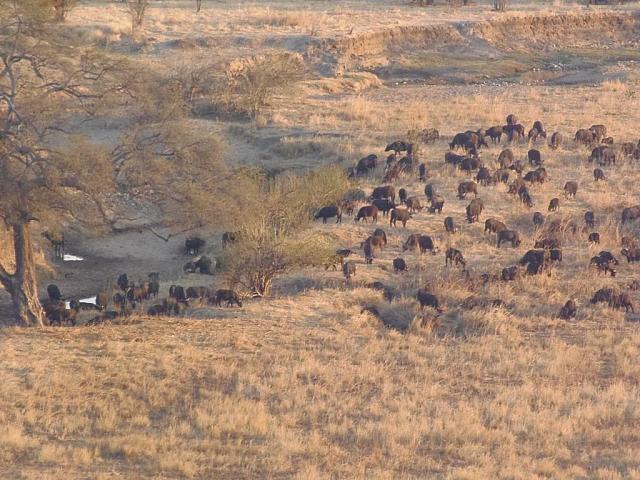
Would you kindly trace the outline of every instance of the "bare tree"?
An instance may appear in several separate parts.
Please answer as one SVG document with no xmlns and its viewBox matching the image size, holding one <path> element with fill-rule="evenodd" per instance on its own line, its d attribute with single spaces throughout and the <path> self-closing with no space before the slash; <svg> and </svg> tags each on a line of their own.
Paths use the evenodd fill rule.
<svg viewBox="0 0 640 480">
<path fill-rule="evenodd" d="M 201 9 L 202 1 L 203 0 L 196 0 L 196 13 L 199 13 Z"/>
<path fill-rule="evenodd" d="M 149 0 L 126 0 L 126 4 L 128 8 L 131 19 L 132 33 L 136 32 L 142 25 L 146 11 L 149 5 Z"/>
<path fill-rule="evenodd" d="M 289 93 L 295 88 L 297 82 L 304 78 L 305 73 L 304 62 L 300 56 L 288 54 L 278 54 L 249 59 L 231 64 L 227 70 L 226 92 L 229 96 L 228 100 L 232 107 L 254 117 L 278 94 Z"/>
</svg>

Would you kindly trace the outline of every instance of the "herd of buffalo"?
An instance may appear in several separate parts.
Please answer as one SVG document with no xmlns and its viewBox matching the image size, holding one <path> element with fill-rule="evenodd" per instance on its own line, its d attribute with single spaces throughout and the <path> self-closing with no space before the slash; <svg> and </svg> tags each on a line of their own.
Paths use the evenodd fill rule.
<svg viewBox="0 0 640 480">
<path fill-rule="evenodd" d="M 97 294 L 94 299 L 81 300 L 65 298 L 56 284 L 50 284 L 47 288 L 47 298 L 42 302 L 49 325 L 68 325 L 75 326 L 78 314 L 82 310 L 94 310 L 101 312 L 85 324 L 94 325 L 128 317 L 135 312 L 144 312 L 140 309 L 147 301 L 156 300 L 160 292 L 160 275 L 157 271 L 148 274 L 148 281 L 131 282 L 126 273 L 118 276 L 115 287 Z M 242 301 L 235 291 L 227 289 L 214 290 L 206 286 L 186 287 L 179 285 L 170 285 L 169 295 L 160 302 L 147 306 L 146 313 L 151 316 L 166 316 L 181 315 L 192 304 L 200 305 L 204 304 L 229 307 L 235 305 L 242 307 Z M 199 273 L 205 275 L 212 275 L 215 264 L 209 257 L 202 255 L 198 260 L 187 262 L 182 269 L 186 273 Z M 196 255 L 206 242 L 196 236 L 185 239 L 185 254 Z M 114 309 L 108 310 L 110 303 Z"/>
<path fill-rule="evenodd" d="M 534 148 L 538 142 L 547 142 L 550 149 L 557 150 L 564 142 L 562 134 L 556 131 L 548 137 L 541 121 L 535 121 L 528 132 L 512 113 L 507 117 L 505 125 L 455 134 L 444 157 L 445 164 L 466 173 L 471 179 L 459 183 L 456 193 L 458 200 L 471 199 L 466 207 L 464 220 L 471 224 L 480 221 L 485 209 L 484 201 L 478 197 L 479 189 L 504 184 L 507 194 L 530 210 L 535 205 L 533 187 L 549 180 L 542 153 L 536 148 L 529 149 L 525 160 L 516 159 L 510 146 L 514 142 L 526 142 Z M 382 165 L 384 185 L 375 187 L 370 195 L 359 189 L 352 189 L 336 202 L 318 209 L 313 217 L 326 223 L 330 218 L 341 224 L 344 215 L 353 216 L 355 222 L 375 223 L 388 220 L 390 227 L 405 228 L 414 216 L 425 210 L 431 214 L 442 214 L 446 202 L 429 179 L 433 175 L 420 160 L 419 147 L 441 138 L 437 129 L 407 132 L 407 140 L 396 141 L 386 146 L 387 158 L 382 163 L 376 154 L 367 155 L 346 171 L 349 178 L 372 177 Z M 585 233 L 585 240 L 594 245 L 600 244 L 596 212 L 586 211 L 581 219 L 554 218 L 536 210 L 531 216 L 532 228 L 537 232 L 532 247 L 514 264 L 501 266 L 497 271 L 480 273 L 476 280 L 482 284 L 514 281 L 522 275 L 541 275 L 563 261 L 562 244 L 564 235 Z M 76 324 L 76 317 L 80 309 L 94 309 L 100 312 L 89 324 L 95 324 L 127 316 L 146 302 L 156 298 L 160 291 L 159 273 L 150 273 L 144 282 L 131 283 L 125 274 L 120 275 L 112 291 L 98 294 L 92 304 L 73 299 L 65 299 L 56 285 L 47 287 L 48 299 L 43 303 L 50 324 Z M 607 181 L 603 167 L 613 167 L 622 156 L 640 159 L 640 142 L 614 143 L 603 124 L 576 131 L 573 141 L 592 149 L 587 162 L 594 164 L 593 182 Z M 239 295 L 233 290 L 171 285 L 168 297 L 145 308 L 148 315 L 180 315 L 191 302 L 220 306 L 243 305 Z M 525 240 L 520 232 L 494 217 L 484 218 L 484 233 L 494 237 L 496 248 L 520 246 Z M 590 303 L 605 303 L 612 308 L 621 308 L 634 313 L 633 302 L 625 289 L 601 288 L 593 293 Z M 383 228 L 377 228 L 360 243 L 365 264 L 372 264 L 379 251 L 387 247 L 387 236 Z M 339 264 L 348 283 L 356 274 L 357 263 L 350 258 L 355 251 L 341 247 L 324 267 L 337 269 Z M 415 251 L 436 255 L 439 251 L 431 235 L 413 233 L 402 244 L 402 252 Z M 613 253 L 603 250 L 591 258 L 588 266 L 603 274 L 615 277 L 618 260 Z M 640 261 L 640 240 L 630 233 L 622 237 L 620 254 L 630 263 Z M 214 274 L 216 260 L 203 255 L 196 260 L 187 262 L 183 268 L 184 273 Z M 445 266 L 460 267 L 466 279 L 472 279 L 464 254 L 458 248 L 446 247 Z M 443 311 L 440 301 L 429 288 L 421 288 L 414 294 L 421 307 L 430 307 L 439 312 Z M 500 144 L 504 136 L 507 143 L 497 157 L 493 172 L 481 159 L 481 150 L 492 144 Z M 395 188 L 394 181 L 413 176 L 425 184 L 424 195 L 409 195 L 405 188 Z M 185 255 L 197 256 L 206 242 L 197 236 L 185 239 Z M 622 226 L 640 218 L 640 205 L 623 208 L 619 221 Z M 64 236 L 45 233 L 58 258 L 64 256 Z M 557 314 L 564 319 L 575 318 L 578 307 L 574 299 L 569 299 Z M 444 233 L 450 237 L 459 231 L 458 219 L 447 215 L 443 221 Z M 575 198 L 579 188 L 577 180 L 567 180 L 561 193 L 567 200 Z M 477 297 L 470 297 L 463 303 L 471 308 L 481 304 L 495 307 L 504 304 L 500 299 L 482 301 Z M 379 281 L 368 285 L 383 292 L 383 298 L 390 301 L 399 294 Z M 222 248 L 238 240 L 242 232 L 227 232 L 222 235 Z M 402 273 L 408 269 L 406 260 L 399 256 L 392 261 L 394 273 Z M 560 197 L 550 200 L 547 212 L 557 212 L 560 207 Z M 633 281 L 626 290 L 640 290 L 640 282 Z M 368 311 L 375 313 L 375 307 L 366 307 Z M 110 303 L 115 307 L 107 311 Z"/>
<path fill-rule="evenodd" d="M 444 157 L 444 162 L 474 178 L 458 183 L 457 198 L 461 200 L 472 197 L 466 208 L 466 223 L 479 222 L 485 209 L 484 202 L 478 196 L 479 188 L 505 184 L 507 192 L 529 209 L 535 206 L 532 186 L 549 181 L 541 152 L 535 148 L 529 148 L 525 161 L 516 159 L 510 146 L 514 142 L 527 142 L 530 147 L 546 141 L 551 150 L 557 150 L 565 140 L 559 131 L 548 136 L 541 121 L 535 121 L 528 132 L 512 113 L 506 120 L 506 125 L 458 133 L 454 136 Z M 314 217 L 325 223 L 333 217 L 340 224 L 344 215 L 354 215 L 355 222 L 376 223 L 382 219 L 388 219 L 390 227 L 405 227 L 417 213 L 425 209 L 431 214 L 442 213 L 445 202 L 429 179 L 431 175 L 426 164 L 420 162 L 418 150 L 422 143 L 430 143 L 441 137 L 436 129 L 408 132 L 407 139 L 390 143 L 385 150 L 390 155 L 382 163 L 375 153 L 359 160 L 346 174 L 351 178 L 375 175 L 381 163 L 383 170 L 383 185 L 375 187 L 370 195 L 359 189 L 350 191 L 334 204 L 319 208 Z M 600 233 L 595 231 L 597 214 L 587 210 L 581 219 L 551 218 L 536 210 L 530 217 L 538 238 L 515 265 L 503 265 L 496 273 L 481 272 L 478 280 L 484 285 L 492 281 L 512 282 L 522 275 L 541 275 L 562 262 L 562 238 L 567 233 L 575 235 L 586 231 L 585 240 L 594 245 L 600 244 Z M 573 141 L 592 149 L 587 161 L 593 165 L 593 182 L 607 181 L 603 168 L 616 166 L 616 160 L 625 157 L 640 160 L 640 141 L 616 144 L 603 124 L 576 131 Z M 522 234 L 494 217 L 484 219 L 484 233 L 494 235 L 496 248 L 508 245 L 515 248 L 523 242 Z M 609 288 L 603 288 L 594 292 L 590 302 L 594 304 L 603 302 L 612 308 L 621 308 L 633 313 L 633 305 L 627 292 Z M 383 228 L 377 228 L 360 244 L 366 265 L 373 262 L 377 252 L 387 247 L 387 237 Z M 431 235 L 413 233 L 408 236 L 401 251 L 414 250 L 435 255 L 439 251 Z M 615 276 L 618 260 L 614 254 L 603 250 L 591 258 L 589 266 L 602 274 Z M 630 234 L 622 237 L 620 254 L 630 263 L 640 261 L 640 240 Z M 356 274 L 357 263 L 349 258 L 354 252 L 350 249 L 342 248 L 336 251 L 336 263 L 341 263 L 344 276 L 348 281 Z M 425 183 L 424 194 L 410 196 L 405 188 L 397 188 L 392 184 L 402 177 L 417 175 L 419 181 Z M 481 149 L 501 142 L 504 136 L 507 143 L 497 157 L 495 170 L 491 170 L 481 159 Z M 449 246 L 445 252 L 445 265 L 460 266 L 467 278 L 471 277 L 462 251 Z M 417 290 L 415 297 L 423 308 L 428 306 L 442 312 L 438 298 L 427 288 Z M 640 218 L 640 204 L 622 209 L 619 221 L 622 226 Z M 572 179 L 565 182 L 561 195 L 568 200 L 575 198 L 579 187 L 578 181 Z M 570 298 L 557 314 L 564 319 L 575 318 L 577 308 L 575 300 Z M 442 223 L 447 236 L 458 232 L 457 219 L 447 215 Z M 368 286 L 382 290 L 385 298 L 390 301 L 394 296 L 391 288 L 375 281 Z M 399 256 L 392 261 L 395 273 L 407 270 L 407 261 Z M 560 195 L 550 201 L 546 211 L 557 212 L 560 208 Z M 639 282 L 631 282 L 627 290 L 640 289 Z M 498 298 L 488 303 L 494 306 L 503 304 Z M 366 307 L 368 311 L 375 313 L 375 307 Z M 471 297 L 466 303 L 473 304 Z"/>
</svg>

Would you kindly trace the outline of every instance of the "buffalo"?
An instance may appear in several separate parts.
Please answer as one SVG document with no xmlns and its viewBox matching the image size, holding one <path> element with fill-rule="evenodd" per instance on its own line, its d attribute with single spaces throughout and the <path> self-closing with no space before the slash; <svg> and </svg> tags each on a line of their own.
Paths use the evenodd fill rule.
<svg viewBox="0 0 640 480">
<path fill-rule="evenodd" d="M 456 233 L 457 229 L 455 225 L 453 217 L 450 217 L 450 216 L 445 218 L 444 223 L 445 231 L 448 233 L 452 234 Z"/>
<path fill-rule="evenodd" d="M 550 202 L 548 207 L 548 211 L 551 212 L 555 212 L 559 211 L 560 207 L 559 200 L 558 198 L 552 198 Z"/>
<path fill-rule="evenodd" d="M 193 256 L 198 255 L 201 248 L 203 248 L 206 242 L 202 239 L 198 237 L 188 237 L 185 241 L 185 251 L 187 255 Z"/>
<path fill-rule="evenodd" d="M 406 228 L 407 221 L 411 218 L 411 214 L 408 210 L 395 208 L 391 211 L 390 216 L 390 226 L 397 226 L 397 220 L 401 222 L 403 228 Z"/>
<path fill-rule="evenodd" d="M 216 306 L 221 306 L 222 302 L 226 302 L 227 307 L 231 307 L 234 303 L 240 307 L 243 306 L 241 301 L 238 295 L 235 291 L 227 289 L 218 289 L 215 294 L 215 302 Z"/>
<path fill-rule="evenodd" d="M 514 230 L 502 230 L 497 233 L 497 248 L 499 248 L 503 242 L 510 242 L 513 248 L 520 246 L 521 242 L 520 236 L 518 232 Z"/>
<path fill-rule="evenodd" d="M 360 208 L 354 220 L 356 223 L 362 218 L 366 224 L 368 220 L 366 219 L 371 218 L 373 223 L 377 223 L 378 215 L 378 208 L 374 205 L 369 205 Z"/>
<path fill-rule="evenodd" d="M 393 260 L 393 265 L 394 271 L 395 273 L 404 272 L 407 270 L 407 266 L 405 260 L 400 257 L 398 257 Z"/>
<path fill-rule="evenodd" d="M 335 205 L 326 206 L 320 209 L 314 216 L 316 220 L 320 218 L 322 219 L 322 223 L 326 224 L 328 218 L 336 217 L 336 223 L 341 223 L 342 219 L 342 211 L 340 207 L 334 204 Z"/>
<path fill-rule="evenodd" d="M 544 223 L 545 219 L 544 220 L 544 215 L 540 212 L 535 212 L 533 215 L 533 220 L 534 228 L 537 229 L 541 227 Z"/>
<path fill-rule="evenodd" d="M 558 315 L 561 319 L 565 320 L 569 320 L 575 318 L 577 310 L 576 304 L 574 300 L 570 299 L 564 305 L 560 310 Z"/>
<path fill-rule="evenodd" d="M 464 199 L 468 193 L 473 193 L 477 198 L 477 186 L 476 182 L 472 181 L 466 181 L 460 183 L 458 187 L 458 199 Z"/>
<path fill-rule="evenodd" d="M 461 265 L 463 269 L 466 268 L 466 261 L 465 261 L 462 253 L 458 250 L 454 248 L 450 247 L 446 250 L 445 261 L 445 265 Z"/>
<path fill-rule="evenodd" d="M 483 202 L 479 199 L 475 197 L 466 208 L 466 213 L 467 219 L 469 223 L 473 223 L 479 221 L 480 214 L 482 213 L 484 207 Z"/>
<path fill-rule="evenodd" d="M 602 169 L 598 168 L 596 168 L 595 170 L 594 168 L 593 174 L 595 182 L 601 181 L 605 181 L 606 179 L 605 175 Z"/>
</svg>

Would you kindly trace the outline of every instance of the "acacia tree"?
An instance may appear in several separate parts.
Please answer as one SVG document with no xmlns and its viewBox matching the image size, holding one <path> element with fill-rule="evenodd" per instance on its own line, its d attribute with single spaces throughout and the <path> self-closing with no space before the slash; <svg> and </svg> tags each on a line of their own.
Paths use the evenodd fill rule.
<svg viewBox="0 0 640 480">
<path fill-rule="evenodd" d="M 43 325 L 44 313 L 37 294 L 37 278 L 33 250 L 32 227 L 34 223 L 57 230 L 63 222 L 74 221 L 93 228 L 113 226 L 124 214 L 117 201 L 123 194 L 145 206 L 158 206 L 149 215 L 159 220 L 166 217 L 177 218 L 167 224 L 172 228 L 190 228 L 212 218 L 219 180 L 228 173 L 220 161 L 222 147 L 216 137 L 197 137 L 178 120 L 167 121 L 175 112 L 170 108 L 155 108 L 147 104 L 167 97 L 159 93 L 149 99 L 148 90 L 156 92 L 142 73 L 132 73 L 129 66 L 78 47 L 55 42 L 56 34 L 55 25 L 50 22 L 50 4 L 42 0 L 0 0 L 0 159 L 0 218 L 12 232 L 15 267 L 0 264 L 0 283 L 12 298 L 16 319 L 24 325 Z M 92 121 L 103 113 L 116 114 L 126 108 L 125 119 L 134 112 L 159 111 L 165 118 L 152 118 L 149 125 L 129 129 L 114 150 L 93 144 L 88 136 L 77 133 L 87 121 Z"/>
<path fill-rule="evenodd" d="M 226 273 L 229 283 L 233 286 L 240 286 L 255 296 L 261 297 L 269 295 L 275 278 L 293 267 L 311 265 L 322 265 L 336 254 L 330 240 L 316 232 L 310 233 L 308 229 L 314 212 L 318 207 L 334 203 L 350 186 L 342 168 L 330 167 L 304 175 L 285 175 L 271 179 L 258 175 L 251 178 L 252 182 L 244 187 L 243 214 L 237 225 L 240 229 L 237 235 L 237 240 L 232 247 L 226 250 L 220 259 L 220 266 Z"/>
</svg>

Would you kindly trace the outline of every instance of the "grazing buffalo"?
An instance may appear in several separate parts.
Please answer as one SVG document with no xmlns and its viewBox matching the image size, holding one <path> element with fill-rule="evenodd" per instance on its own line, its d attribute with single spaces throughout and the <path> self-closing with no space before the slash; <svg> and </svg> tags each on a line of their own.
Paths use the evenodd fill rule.
<svg viewBox="0 0 640 480">
<path fill-rule="evenodd" d="M 605 274 L 609 273 L 612 277 L 616 277 L 616 272 L 612 267 L 612 265 L 618 265 L 618 261 L 610 252 L 606 251 L 601 251 L 598 255 L 591 258 L 589 265 L 596 268 L 600 272 Z"/>
<path fill-rule="evenodd" d="M 200 274 L 207 275 L 213 275 L 213 271 L 215 268 L 215 262 L 208 257 L 203 255 L 194 263 L 195 267 L 199 272 Z"/>
<path fill-rule="evenodd" d="M 567 320 L 571 320 L 569 319 L 575 318 L 577 310 L 576 304 L 574 300 L 570 299 L 564 305 L 560 310 L 558 315 L 560 319 Z"/>
<path fill-rule="evenodd" d="M 530 149 L 527 154 L 527 156 L 529 163 L 533 166 L 538 167 L 542 166 L 543 162 L 542 160 L 540 151 L 535 149 Z"/>
<path fill-rule="evenodd" d="M 242 308 L 242 303 L 238 295 L 235 291 L 227 289 L 218 289 L 215 294 L 215 306 L 221 306 L 222 302 L 226 302 L 228 308 L 235 304 Z"/>
<path fill-rule="evenodd" d="M 378 210 L 382 212 L 383 216 L 387 216 L 390 211 L 396 207 L 396 204 L 392 200 L 384 198 L 386 199 L 376 199 L 371 202 Z"/>
<path fill-rule="evenodd" d="M 636 145 L 632 142 L 625 142 L 621 144 L 620 149 L 621 153 L 626 156 L 633 156 L 634 151 L 636 150 Z"/>
<path fill-rule="evenodd" d="M 558 198 L 552 198 L 550 202 L 548 207 L 548 211 L 551 212 L 555 212 L 559 211 L 560 207 L 559 200 Z"/>
<path fill-rule="evenodd" d="M 428 176 L 425 163 L 420 163 L 419 168 L 418 166 L 419 180 L 421 182 L 426 182 Z"/>
<path fill-rule="evenodd" d="M 506 225 L 501 221 L 494 218 L 488 218 L 485 222 L 485 227 L 484 232 L 495 233 L 502 231 L 507 229 Z"/>
<path fill-rule="evenodd" d="M 540 212 L 535 212 L 533 215 L 533 224 L 535 229 L 539 228 L 543 225 L 545 220 L 544 215 Z"/>
<path fill-rule="evenodd" d="M 604 173 L 602 169 L 598 168 L 595 168 L 593 172 L 593 174 L 595 182 L 602 181 L 606 181 L 606 178 Z"/>
<path fill-rule="evenodd" d="M 468 193 L 473 193 L 477 198 L 477 186 L 476 182 L 472 181 L 466 181 L 460 183 L 458 187 L 458 199 L 464 199 Z"/>
<path fill-rule="evenodd" d="M 421 210 L 424 208 L 421 203 L 418 197 L 414 196 L 408 198 L 405 203 L 410 213 L 416 213 L 416 212 Z"/>
<path fill-rule="evenodd" d="M 555 150 L 559 148 L 562 143 L 563 138 L 561 133 L 559 132 L 554 132 L 551 137 L 549 143 L 549 148 L 553 150 Z"/>
<path fill-rule="evenodd" d="M 433 308 L 439 312 L 437 313 L 442 313 L 443 310 L 439 308 L 439 302 L 437 297 L 433 294 L 429 292 L 425 289 L 419 289 L 416 294 L 416 298 L 420 304 L 421 311 L 425 307 L 429 307 Z"/>
<path fill-rule="evenodd" d="M 574 138 L 576 143 L 582 144 L 586 146 L 589 146 L 593 144 L 595 140 L 595 136 L 593 132 L 587 129 L 579 129 L 576 133 Z"/>
<path fill-rule="evenodd" d="M 640 205 L 629 207 L 628 207 L 623 210 L 622 214 L 621 223 L 625 224 L 626 223 L 636 219 L 640 218 Z"/>
<path fill-rule="evenodd" d="M 442 211 L 445 202 L 443 198 L 437 195 L 432 198 L 430 208 L 429 206 L 428 210 L 431 214 L 436 212 L 440 214 Z"/>
<path fill-rule="evenodd" d="M 527 264 L 526 271 L 527 275 L 537 275 L 542 273 L 544 269 L 544 264 L 542 263 L 538 263 L 532 262 Z"/>
<path fill-rule="evenodd" d="M 575 198 L 578 189 L 578 185 L 577 182 L 573 181 L 567 181 L 564 187 L 564 194 L 566 198 Z"/>
<path fill-rule="evenodd" d="M 346 280 L 350 280 L 352 276 L 355 276 L 356 272 L 356 263 L 352 261 L 348 261 L 343 264 L 342 270 L 344 277 L 345 275 Z"/>
<path fill-rule="evenodd" d="M 360 208 L 354 220 L 356 223 L 362 218 L 366 224 L 368 220 L 366 219 L 371 218 L 373 223 L 377 223 L 379 209 L 374 205 L 369 205 Z"/>
<path fill-rule="evenodd" d="M 539 249 L 545 249 L 547 250 L 552 249 L 556 249 L 561 248 L 561 241 L 556 238 L 545 238 L 536 240 L 534 244 L 534 248 Z"/>
<path fill-rule="evenodd" d="M 600 236 L 598 232 L 593 232 L 589 234 L 588 239 L 589 242 L 595 244 L 599 244 L 600 242 Z"/>
<path fill-rule="evenodd" d="M 550 262 L 558 262 L 558 263 L 562 262 L 562 250 L 560 249 L 551 249 L 549 252 L 549 256 Z"/>
<path fill-rule="evenodd" d="M 372 234 L 373 239 L 374 238 L 379 238 L 380 248 L 387 245 L 387 237 L 385 231 L 381 228 L 376 228 Z"/>
<path fill-rule="evenodd" d="M 514 159 L 514 155 L 512 150 L 509 148 L 502 150 L 500 154 L 499 155 L 497 160 L 500 166 L 500 168 L 506 168 L 510 167 L 513 163 Z"/>
<path fill-rule="evenodd" d="M 468 158 L 468 156 L 455 154 L 451 152 L 446 152 L 445 155 L 445 163 L 448 164 L 458 167 L 461 165 L 464 160 Z"/>
<path fill-rule="evenodd" d="M 598 146 L 592 150 L 592 152 L 588 159 L 589 162 L 595 162 L 602 166 L 615 165 L 616 161 L 616 156 L 615 151 L 611 148 L 607 146 Z"/>
<path fill-rule="evenodd" d="M 463 269 L 466 268 L 466 262 L 461 251 L 454 248 L 450 247 L 446 250 L 445 261 L 445 266 L 450 265 L 461 265 Z"/>
<path fill-rule="evenodd" d="M 372 191 L 371 199 L 389 199 L 394 202 L 396 197 L 394 187 L 391 185 L 387 185 L 385 186 L 381 186 L 374 188 L 373 193 Z"/>
<path fill-rule="evenodd" d="M 503 127 L 503 131 L 507 136 L 508 142 L 512 142 L 515 140 L 524 140 L 525 136 L 525 127 L 521 124 L 509 124 L 504 126 Z"/>
<path fill-rule="evenodd" d="M 588 228 L 594 228 L 595 226 L 595 216 L 594 212 L 590 211 L 587 211 L 584 215 L 584 217 L 585 223 Z"/>
<path fill-rule="evenodd" d="M 621 255 L 625 257 L 626 258 L 628 263 L 634 263 L 640 261 L 640 248 L 634 247 L 636 248 L 625 248 L 621 250 Z"/>
<path fill-rule="evenodd" d="M 450 216 L 445 218 L 444 223 L 445 231 L 450 234 L 455 234 L 457 230 L 453 217 L 450 217 Z"/>
<path fill-rule="evenodd" d="M 506 267 L 502 269 L 500 277 L 502 281 L 513 281 L 517 278 L 519 274 L 519 270 L 517 266 L 509 266 L 511 267 Z"/>
<path fill-rule="evenodd" d="M 57 302 L 62 301 L 64 300 L 58 286 L 54 284 L 51 284 L 47 286 L 47 292 L 49 300 L 53 302 Z"/>
<path fill-rule="evenodd" d="M 509 183 L 509 170 L 505 168 L 500 168 L 494 172 L 493 177 L 492 183 L 499 183 L 497 182 L 504 183 L 504 184 Z"/>
<path fill-rule="evenodd" d="M 469 175 L 473 171 L 478 169 L 482 166 L 480 159 L 477 157 L 465 157 L 459 165 L 460 169 Z"/>
<path fill-rule="evenodd" d="M 595 124 L 597 125 L 592 125 L 589 129 L 592 133 L 594 135 L 594 139 L 598 142 L 602 141 L 606 136 L 607 131 L 606 126 L 605 126 L 601 124 Z"/>
<path fill-rule="evenodd" d="M 398 192 L 398 196 L 400 203 L 401 204 L 405 204 L 408 196 L 407 192 L 405 188 L 400 188 Z"/>
<path fill-rule="evenodd" d="M 400 257 L 398 257 L 393 260 L 393 265 L 394 271 L 395 273 L 404 272 L 407 270 L 407 266 L 405 260 Z"/>
<path fill-rule="evenodd" d="M 390 226 L 397 226 L 397 220 L 401 222 L 403 228 L 406 228 L 406 224 L 408 220 L 412 217 L 410 212 L 408 210 L 395 208 L 391 211 L 390 216 Z"/>
<path fill-rule="evenodd" d="M 479 198 L 474 198 L 466 208 L 466 214 L 468 223 L 473 223 L 479 221 L 480 214 L 482 213 L 484 207 L 483 202 Z"/>
<path fill-rule="evenodd" d="M 490 138 L 492 143 L 500 143 L 503 132 L 503 131 L 501 126 L 493 126 L 486 130 L 486 135 Z"/>
<path fill-rule="evenodd" d="M 358 162 L 356 166 L 356 171 L 357 175 L 366 174 L 377 167 L 377 155 L 373 154 L 368 155 L 368 156 L 361 158 Z"/>
<path fill-rule="evenodd" d="M 537 130 L 542 138 L 546 138 L 547 136 L 546 131 L 543 126 L 542 122 L 540 120 L 536 120 L 533 124 L 532 128 Z"/>
<path fill-rule="evenodd" d="M 396 153 L 397 155 L 404 151 L 405 152 L 411 149 L 412 148 L 410 143 L 403 141 L 394 141 L 386 146 L 385 151 L 386 152 L 392 151 Z"/>
<path fill-rule="evenodd" d="M 492 183 L 497 183 L 499 178 L 494 175 L 492 175 L 490 170 L 486 167 L 480 167 L 477 174 L 475 178 L 476 182 L 480 183 L 481 185 L 486 186 Z"/>
<path fill-rule="evenodd" d="M 402 251 L 415 250 L 417 246 L 421 254 L 423 254 L 427 251 L 431 251 L 432 254 L 436 255 L 436 249 L 433 241 L 431 237 L 426 235 L 415 234 L 411 234 L 406 241 L 402 247 Z"/>
<path fill-rule="evenodd" d="M 503 242 L 510 242 L 513 248 L 518 247 L 521 243 L 520 235 L 517 231 L 513 230 L 502 230 L 497 233 L 497 248 L 499 248 Z"/>
<path fill-rule="evenodd" d="M 374 253 L 374 249 L 371 241 L 365 241 L 363 247 L 363 252 L 365 259 L 365 263 L 367 264 L 371 264 L 373 263 Z"/>
<path fill-rule="evenodd" d="M 431 202 L 433 198 L 436 194 L 435 187 L 431 184 L 427 184 L 424 191 L 425 195 L 430 202 Z"/>
<path fill-rule="evenodd" d="M 518 123 L 518 119 L 516 115 L 514 114 L 510 114 L 506 117 L 506 121 L 507 125 L 514 125 Z"/>
<path fill-rule="evenodd" d="M 331 206 L 326 206 L 320 209 L 314 216 L 316 220 L 321 218 L 323 224 L 327 224 L 327 219 L 330 218 L 336 217 L 336 223 L 341 223 L 342 219 L 342 211 L 340 207 L 336 205 L 329 205 Z"/>
<path fill-rule="evenodd" d="M 124 291 L 128 290 L 128 289 L 130 285 L 129 284 L 128 278 L 126 273 L 122 273 L 124 274 L 119 275 L 117 279 L 117 285 L 120 290 Z"/>
<path fill-rule="evenodd" d="M 530 263 L 544 264 L 547 258 L 546 250 L 528 250 L 518 263 L 522 266 L 524 266 Z"/>
<path fill-rule="evenodd" d="M 188 287 L 185 292 L 186 298 L 187 300 L 198 299 L 204 299 L 210 297 L 210 289 L 204 286 L 199 286 L 195 287 Z"/>
<path fill-rule="evenodd" d="M 590 301 L 591 304 L 603 303 L 607 303 L 609 307 L 617 309 L 624 308 L 626 312 L 634 312 L 633 306 L 628 294 L 626 293 L 617 293 L 611 288 L 601 288 L 595 292 Z"/>
<path fill-rule="evenodd" d="M 198 255 L 201 248 L 203 248 L 206 242 L 202 239 L 198 237 L 188 237 L 185 241 L 185 251 L 187 255 L 193 256 Z"/>
</svg>

